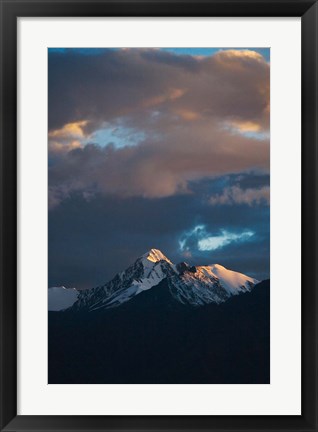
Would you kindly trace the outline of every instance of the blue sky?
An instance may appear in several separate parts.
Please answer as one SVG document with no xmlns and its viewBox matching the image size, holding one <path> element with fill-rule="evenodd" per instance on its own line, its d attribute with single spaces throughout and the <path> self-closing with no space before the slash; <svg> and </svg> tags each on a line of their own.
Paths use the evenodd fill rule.
<svg viewBox="0 0 318 432">
<path fill-rule="evenodd" d="M 210 56 L 221 50 L 233 49 L 238 50 L 252 50 L 260 53 L 269 63 L 270 59 L 270 48 L 245 47 L 241 47 L 213 48 L 198 48 L 200 47 L 192 48 L 172 48 L 161 48 L 162 52 L 163 51 L 171 52 L 178 55 L 187 55 L 194 56 L 192 55 L 206 56 Z M 104 48 L 76 48 L 76 51 L 84 55 L 95 55 L 104 51 Z M 49 48 L 49 52 L 57 52 L 66 53 L 70 48 Z"/>
</svg>

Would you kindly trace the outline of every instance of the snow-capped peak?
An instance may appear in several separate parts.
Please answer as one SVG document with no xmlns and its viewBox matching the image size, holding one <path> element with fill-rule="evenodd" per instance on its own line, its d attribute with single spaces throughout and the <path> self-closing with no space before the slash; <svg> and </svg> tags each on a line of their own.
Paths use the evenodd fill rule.
<svg viewBox="0 0 318 432">
<path fill-rule="evenodd" d="M 257 284 L 259 281 L 253 278 L 238 272 L 230 270 L 219 264 L 212 264 L 205 268 L 210 270 L 208 271 L 210 272 L 221 281 L 222 286 L 231 294 L 236 294 L 244 287 Z"/>
<path fill-rule="evenodd" d="M 149 250 L 146 254 L 142 255 L 142 258 L 148 259 L 147 260 L 155 263 L 163 260 L 168 262 L 168 263 L 172 264 L 172 262 L 159 250 L 154 248 Z"/>
<path fill-rule="evenodd" d="M 140 257 L 124 271 L 116 275 L 112 280 L 101 286 L 80 292 L 76 301 L 72 307 L 74 311 L 84 309 L 91 311 L 116 307 L 130 300 L 141 293 L 159 285 L 161 282 L 165 281 L 162 286 L 166 286 L 174 299 L 186 304 L 198 306 L 210 303 L 222 303 L 232 296 L 250 291 L 258 281 L 248 276 L 227 269 L 221 265 L 215 264 L 204 266 L 191 266 L 185 262 L 175 265 L 159 250 L 153 248 Z"/>
<path fill-rule="evenodd" d="M 102 308 L 115 307 L 128 301 L 135 296 L 158 285 L 160 282 L 176 271 L 175 267 L 169 259 L 158 249 L 152 249 L 141 256 L 130 266 L 124 271 L 118 274 L 109 282 L 102 286 L 81 292 L 78 301 L 75 305 L 75 309 L 85 308 L 89 310 L 96 310 Z"/>
</svg>

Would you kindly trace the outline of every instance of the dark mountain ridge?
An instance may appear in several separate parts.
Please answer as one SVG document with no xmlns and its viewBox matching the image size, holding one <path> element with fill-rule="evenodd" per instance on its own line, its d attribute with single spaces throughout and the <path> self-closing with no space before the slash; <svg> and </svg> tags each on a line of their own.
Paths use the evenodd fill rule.
<svg viewBox="0 0 318 432">
<path fill-rule="evenodd" d="M 97 383 L 132 384 L 188 384 L 192 383 L 211 384 L 239 384 L 270 383 L 270 285 L 269 280 L 257 284 L 251 292 L 229 298 L 226 302 L 219 304 L 211 303 L 197 308 L 180 302 L 171 295 L 168 282 L 165 278 L 156 286 L 139 294 L 118 308 L 98 309 L 92 312 L 71 310 L 64 312 L 49 312 L 49 383 Z"/>
</svg>

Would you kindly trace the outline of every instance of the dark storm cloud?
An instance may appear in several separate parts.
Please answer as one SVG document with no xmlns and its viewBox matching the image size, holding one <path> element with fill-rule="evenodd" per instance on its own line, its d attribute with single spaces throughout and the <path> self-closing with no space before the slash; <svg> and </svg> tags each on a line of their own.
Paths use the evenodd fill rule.
<svg viewBox="0 0 318 432">
<path fill-rule="evenodd" d="M 265 206 L 251 207 L 244 205 L 230 207 L 231 211 L 224 211 L 223 206 L 211 207 L 205 203 L 202 195 L 198 193 L 194 195 L 177 196 L 159 199 L 132 198 L 122 199 L 114 196 L 102 197 L 88 201 L 77 195 L 66 201 L 49 214 L 49 286 L 63 285 L 83 288 L 101 284 L 109 280 L 118 272 L 123 270 L 139 256 L 152 248 L 159 248 L 174 262 L 186 261 L 196 265 L 219 263 L 233 269 L 262 279 L 269 276 L 269 209 Z M 232 243 L 223 248 L 212 251 L 200 251 L 195 243 L 191 246 L 189 254 L 185 254 L 180 250 L 179 243 L 185 233 L 200 224 L 204 224 L 208 233 L 218 234 L 222 228 L 232 232 L 254 231 L 254 236 L 247 243 Z"/>
<path fill-rule="evenodd" d="M 103 283 L 135 261 L 138 256 L 155 247 L 172 254 L 174 259 L 177 247 L 177 239 L 182 230 L 192 223 L 193 211 L 189 212 L 188 208 L 191 201 L 186 197 L 175 197 L 157 200 L 151 200 L 140 198 L 134 198 L 120 199 L 114 196 L 100 197 L 89 202 L 78 196 L 74 196 L 69 200 L 64 202 L 52 212 L 49 213 L 49 285 L 59 285 L 63 283 L 69 286 L 87 287 Z"/>
<path fill-rule="evenodd" d="M 247 204 L 251 206 L 261 203 L 269 204 L 270 200 L 270 190 L 269 186 L 265 186 L 261 188 L 253 189 L 252 188 L 246 189 L 242 189 L 238 186 L 234 186 L 229 188 L 225 188 L 221 194 L 211 196 L 209 200 L 211 205 L 224 205 L 243 204 Z"/>
</svg>

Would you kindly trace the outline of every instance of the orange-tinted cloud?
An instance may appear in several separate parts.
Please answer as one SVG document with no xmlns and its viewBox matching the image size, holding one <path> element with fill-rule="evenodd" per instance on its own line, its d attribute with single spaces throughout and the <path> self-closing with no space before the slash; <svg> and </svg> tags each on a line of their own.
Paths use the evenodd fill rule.
<svg viewBox="0 0 318 432">
<path fill-rule="evenodd" d="M 83 120 L 75 122 L 71 123 L 68 123 L 64 125 L 60 128 L 49 131 L 49 138 L 61 139 L 66 138 L 82 138 L 86 136 L 85 132 L 84 134 L 84 129 L 86 125 L 87 127 L 88 121 L 86 120 Z"/>
<path fill-rule="evenodd" d="M 168 89 L 166 93 L 167 94 L 158 95 L 151 98 L 143 101 L 142 104 L 143 107 L 147 108 L 151 107 L 155 107 L 167 101 L 174 101 L 174 100 L 179 98 L 185 94 L 186 90 L 176 88 L 174 89 Z"/>
<path fill-rule="evenodd" d="M 80 141 L 76 140 L 71 140 L 66 143 L 58 142 L 60 141 L 49 140 L 49 146 L 48 144 L 49 153 L 57 154 L 62 153 L 66 153 L 75 149 L 81 148 L 84 146 L 83 145 Z"/>
<path fill-rule="evenodd" d="M 250 50 L 241 51 L 229 50 L 220 52 L 210 57 L 199 57 L 180 56 L 157 50 L 131 50 L 108 51 L 101 55 L 87 57 L 73 53 L 69 55 L 53 54 L 49 61 L 49 129 L 60 129 L 67 123 L 76 123 L 86 119 L 96 123 L 106 121 L 111 121 L 122 115 L 133 117 L 147 108 L 162 106 L 165 112 L 191 112 L 193 116 L 219 117 L 224 120 L 251 121 L 260 123 L 268 128 L 269 82 L 269 65 L 260 54 Z"/>
<path fill-rule="evenodd" d="M 255 122 L 249 121 L 231 121 L 233 122 L 229 122 L 229 124 L 231 127 L 236 129 L 243 133 L 246 132 L 259 132 L 261 129 L 261 125 Z"/>
</svg>

